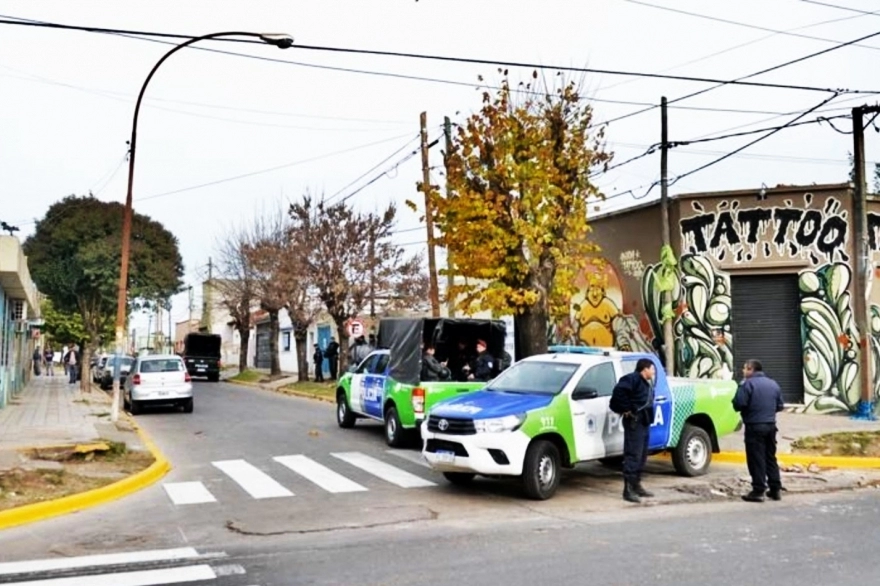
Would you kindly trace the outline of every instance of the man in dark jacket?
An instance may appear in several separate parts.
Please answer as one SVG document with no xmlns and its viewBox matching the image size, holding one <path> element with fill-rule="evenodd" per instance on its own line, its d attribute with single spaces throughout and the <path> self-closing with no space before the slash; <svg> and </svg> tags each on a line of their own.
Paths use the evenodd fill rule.
<svg viewBox="0 0 880 586">
<path fill-rule="evenodd" d="M 323 373 L 323 364 L 324 354 L 320 348 L 319 344 L 314 344 L 313 360 L 315 367 L 315 382 L 324 382 Z"/>
<path fill-rule="evenodd" d="M 745 429 L 745 443 L 747 464 L 752 481 L 752 492 L 742 496 L 743 500 L 750 502 L 763 502 L 765 493 L 773 500 L 781 500 L 781 479 L 776 454 L 776 413 L 782 410 L 784 406 L 779 385 L 773 380 L 765 375 L 760 361 L 752 359 L 745 362 L 742 372 L 744 379 L 738 388 L 732 402 L 735 411 L 740 412 Z"/>
<path fill-rule="evenodd" d="M 331 380 L 336 380 L 338 375 L 339 343 L 332 337 L 324 353 L 325 357 L 328 361 L 329 365 L 329 375 Z"/>
<path fill-rule="evenodd" d="M 435 356 L 435 349 L 431 344 L 425 347 L 422 359 L 421 381 L 435 381 L 448 380 L 450 377 L 450 371 L 446 366 L 446 362 L 439 362 Z"/>
<path fill-rule="evenodd" d="M 624 431 L 624 453 L 623 470 L 624 482 L 623 499 L 629 502 L 641 503 L 640 497 L 654 497 L 653 493 L 646 490 L 641 483 L 641 476 L 646 464 L 648 452 L 650 427 L 653 421 L 653 409 L 654 397 L 653 382 L 656 372 L 654 363 L 645 357 L 637 361 L 635 371 L 621 377 L 616 386 L 615 394 L 620 396 L 622 401 L 620 408 L 622 414 Z"/>
<path fill-rule="evenodd" d="M 487 351 L 487 343 L 483 340 L 477 340 L 476 347 L 478 354 L 475 360 L 469 376 L 467 380 L 483 381 L 487 382 L 494 377 L 494 369 L 495 363 L 494 359 Z"/>
</svg>

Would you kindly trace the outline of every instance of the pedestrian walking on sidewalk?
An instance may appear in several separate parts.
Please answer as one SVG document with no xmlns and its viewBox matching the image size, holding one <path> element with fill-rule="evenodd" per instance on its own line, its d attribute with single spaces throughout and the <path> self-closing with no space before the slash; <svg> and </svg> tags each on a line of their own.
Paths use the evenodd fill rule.
<svg viewBox="0 0 880 586">
<path fill-rule="evenodd" d="M 69 346 L 66 345 L 62 347 L 61 356 L 61 361 L 64 372 L 65 377 L 69 376 L 69 368 L 68 364 L 69 352 Z"/>
<path fill-rule="evenodd" d="M 654 393 L 653 384 L 656 372 L 654 364 L 650 359 L 642 358 L 637 361 L 635 371 L 621 377 L 613 391 L 610 408 L 622 416 L 624 432 L 624 455 L 623 468 L 624 482 L 623 499 L 629 502 L 640 503 L 642 497 L 649 498 L 655 496 L 641 485 L 641 478 L 647 459 L 649 443 L 649 433 L 653 418 Z"/>
<path fill-rule="evenodd" d="M 77 346 L 73 345 L 69 351 L 65 360 L 65 364 L 67 368 L 69 377 L 69 384 L 73 385 L 77 382 L 78 359 Z"/>
<path fill-rule="evenodd" d="M 54 376 L 54 352 L 49 345 L 47 346 L 44 352 L 44 356 L 46 371 L 46 376 Z"/>
<path fill-rule="evenodd" d="M 33 360 L 33 372 L 35 376 L 39 376 L 41 373 L 41 365 L 43 360 L 43 356 L 41 351 L 39 348 L 35 348 L 32 358 Z"/>
<path fill-rule="evenodd" d="M 742 496 L 743 500 L 750 502 L 764 502 L 765 494 L 773 500 L 780 500 L 782 487 L 779 468 L 776 456 L 777 435 L 776 414 L 784 408 L 780 386 L 763 372 L 763 367 L 760 361 L 753 359 L 746 361 L 742 371 L 744 378 L 737 391 L 732 402 L 735 411 L 740 412 L 745 429 L 745 442 L 747 465 L 752 481 L 752 491 Z"/>
</svg>

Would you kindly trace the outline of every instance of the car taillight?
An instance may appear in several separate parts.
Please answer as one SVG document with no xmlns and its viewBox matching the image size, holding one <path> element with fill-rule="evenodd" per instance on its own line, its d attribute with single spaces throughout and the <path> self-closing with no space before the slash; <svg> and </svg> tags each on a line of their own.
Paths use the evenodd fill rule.
<svg viewBox="0 0 880 586">
<path fill-rule="evenodd" d="M 140 385 L 141 383 L 141 379 L 139 374 L 134 374 L 132 378 L 132 384 L 135 385 Z"/>
<path fill-rule="evenodd" d="M 417 416 L 424 414 L 425 402 L 425 388 L 418 387 L 413 389 L 411 398 L 413 410 Z"/>
<path fill-rule="evenodd" d="M 189 373 L 187 372 L 185 372 L 185 382 L 191 382 L 191 377 Z"/>
</svg>

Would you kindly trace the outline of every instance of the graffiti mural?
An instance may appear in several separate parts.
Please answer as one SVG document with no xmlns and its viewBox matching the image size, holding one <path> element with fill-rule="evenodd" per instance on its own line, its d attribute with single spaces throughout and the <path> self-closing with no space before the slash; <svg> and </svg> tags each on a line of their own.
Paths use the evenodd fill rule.
<svg viewBox="0 0 880 586">
<path fill-rule="evenodd" d="M 852 274 L 846 263 L 829 263 L 818 268 L 802 271 L 799 280 L 800 304 L 803 344 L 805 395 L 806 410 L 827 411 L 855 411 L 860 398 L 858 351 L 858 334 L 854 322 L 849 289 Z"/>
<path fill-rule="evenodd" d="M 597 265 L 591 266 L 579 277 L 578 286 L 583 292 L 572 299 L 573 316 L 569 324 L 564 321 L 556 326 L 555 336 L 557 343 L 563 343 L 568 339 L 576 344 L 594 347 L 612 347 L 627 351 L 652 351 L 651 345 L 635 316 L 624 311 L 625 305 L 624 292 L 620 276 L 612 263 L 606 261 Z M 629 256 L 633 259 L 639 259 L 637 254 Z"/>
<path fill-rule="evenodd" d="M 871 358 L 873 377 L 873 391 L 875 407 L 880 409 L 880 306 L 876 305 L 871 305 L 869 309 L 871 337 L 870 335 Z"/>
<path fill-rule="evenodd" d="M 806 260 L 815 266 L 821 262 L 849 261 L 846 251 L 848 232 L 847 212 L 839 200 L 829 196 L 822 210 L 795 207 L 793 200 L 785 200 L 782 207 L 743 208 L 738 200 L 719 202 L 715 211 L 708 211 L 698 200 L 691 203 L 692 208 L 697 214 L 680 221 L 683 250 L 693 254 L 706 254 L 718 262 L 748 263 L 773 257 Z M 814 196 L 808 192 L 803 197 L 806 208 L 810 208 Z"/>
<path fill-rule="evenodd" d="M 672 298 L 679 300 L 673 324 L 676 354 L 676 375 L 698 378 L 731 378 L 733 371 L 733 339 L 731 333 L 730 275 L 716 269 L 708 257 L 696 254 L 686 254 L 681 258 L 676 284 L 672 292 Z M 656 282 L 659 264 L 648 266 L 643 280 L 642 291 L 645 308 L 655 336 L 662 337 L 661 305 L 660 294 Z"/>
</svg>

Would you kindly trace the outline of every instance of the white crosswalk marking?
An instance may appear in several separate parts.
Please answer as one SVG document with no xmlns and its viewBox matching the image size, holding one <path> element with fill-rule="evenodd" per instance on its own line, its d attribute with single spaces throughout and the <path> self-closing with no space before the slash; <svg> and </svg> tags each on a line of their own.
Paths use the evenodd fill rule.
<svg viewBox="0 0 880 586">
<path fill-rule="evenodd" d="M 436 484 L 401 469 L 359 452 L 345 452 L 341 453 L 331 453 L 331 456 L 348 463 L 379 478 L 388 482 L 404 488 L 410 488 L 436 486 Z"/>
<path fill-rule="evenodd" d="M 244 460 L 226 460 L 211 463 L 226 474 L 254 498 L 259 499 L 285 497 L 293 496 L 293 493 L 284 487 L 268 475 Z"/>
<path fill-rule="evenodd" d="M 368 489 L 361 485 L 303 455 L 278 456 L 273 459 L 327 491 L 333 493 L 341 493 L 367 491 Z"/>
<path fill-rule="evenodd" d="M 421 452 L 415 453 L 409 451 L 393 450 L 386 450 L 386 453 L 419 465 L 430 469 L 430 466 Z"/>
<path fill-rule="evenodd" d="M 216 502 L 216 498 L 211 494 L 202 482 L 182 482 L 178 483 L 167 483 L 163 484 L 164 489 L 174 504 L 178 505 Z"/>
<path fill-rule="evenodd" d="M 96 567 L 114 565 L 143 563 L 161 561 L 185 560 L 199 557 L 198 553 L 193 547 L 171 549 L 136 551 L 132 552 L 94 555 L 75 557 L 49 558 L 47 559 L 0 563 L 0 575 L 6 575 L 63 570 L 70 570 L 88 567 Z"/>
<path fill-rule="evenodd" d="M 186 567 L 127 572 L 97 575 L 56 578 L 22 582 L 15 582 L 21 586 L 155 586 L 167 584 L 176 584 L 208 580 L 214 580 L 217 576 L 209 565 L 197 565 Z"/>
</svg>

